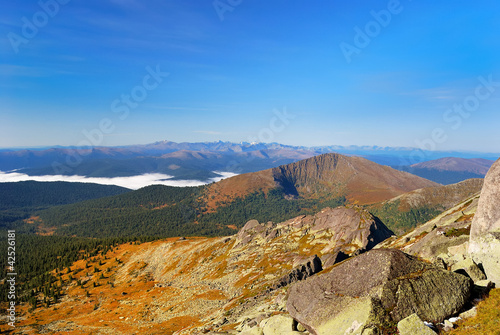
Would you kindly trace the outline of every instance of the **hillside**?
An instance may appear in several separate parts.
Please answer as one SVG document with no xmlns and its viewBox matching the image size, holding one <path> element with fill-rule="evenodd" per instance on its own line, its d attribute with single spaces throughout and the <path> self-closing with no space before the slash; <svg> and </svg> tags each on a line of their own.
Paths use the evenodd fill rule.
<svg viewBox="0 0 500 335">
<path fill-rule="evenodd" d="M 401 195 L 387 201 L 372 205 L 366 208 L 377 216 L 392 229 L 399 234 L 426 222 L 437 215 L 464 200 L 479 193 L 483 185 L 483 179 L 470 179 L 459 183 L 450 185 L 428 187 L 412 191 Z"/>
<path fill-rule="evenodd" d="M 126 188 L 116 186 L 87 183 L 59 182 L 46 182 L 25 181 L 19 182 L 0 183 L 0 210 L 24 207 L 45 207 L 59 205 L 69 204 L 91 199 L 116 195 L 132 191 Z"/>
<path fill-rule="evenodd" d="M 0 183 L 0 229 L 12 229 L 16 228 L 19 232 L 34 232 L 34 228 L 33 221 L 28 219 L 34 212 L 55 206 L 70 204 L 92 199 L 122 194 L 130 192 L 130 190 L 122 187 L 87 183 L 61 182 L 44 182 L 27 181 L 21 182 Z"/>
<path fill-rule="evenodd" d="M 364 204 L 374 203 L 388 199 L 409 191 L 425 187 L 436 186 L 437 184 L 419 177 L 384 166 L 375 163 L 360 157 L 351 157 L 330 153 L 317 156 L 297 162 L 258 172 L 241 175 L 226 179 L 214 184 L 210 185 L 207 194 L 208 208 L 217 207 L 217 204 L 229 202 L 233 199 L 258 191 L 266 192 L 277 187 L 290 197 L 298 197 L 309 199 L 344 197 L 351 203 Z"/>
<path fill-rule="evenodd" d="M 476 178 L 484 178 L 484 177 L 494 161 L 480 158 L 470 158 L 446 157 L 438 159 L 420 163 L 405 167 L 401 167 L 400 169 L 422 177 L 445 185 L 459 182 L 467 179 Z"/>
<path fill-rule="evenodd" d="M 342 256 L 332 257 L 340 252 L 345 256 L 369 249 L 392 234 L 386 227 L 367 212 L 360 209 L 339 207 L 334 209 L 329 208 L 311 216 L 303 216 L 272 226 L 252 220 L 236 235 L 223 238 L 190 238 L 185 240 L 176 238 L 140 244 L 124 244 L 112 246 L 52 273 L 54 280 L 52 286 L 57 293 L 38 294 L 36 304 L 32 298 L 31 311 L 26 303 L 20 309 L 22 317 L 16 328 L 21 332 L 79 334 L 97 332 L 107 332 L 115 334 L 145 333 L 152 334 L 197 334 L 204 329 L 223 331 L 246 324 L 247 320 L 259 315 L 266 316 L 283 312 L 287 287 L 291 283 L 309 277 L 340 260 Z"/>
<path fill-rule="evenodd" d="M 234 236 L 219 238 L 175 238 L 145 243 L 112 244 L 69 265 L 51 272 L 50 288 L 40 291 L 18 307 L 17 331 L 24 333 L 63 333 L 68 334 L 101 333 L 125 334 L 136 333 L 182 335 L 193 334 L 315 334 L 311 327 L 317 315 L 347 327 L 352 324 L 358 329 L 365 329 L 351 318 L 380 329 L 379 334 L 395 334 L 402 326 L 397 322 L 412 314 L 435 315 L 435 319 L 425 318 L 441 329 L 441 323 L 459 312 L 469 313 L 479 288 L 458 270 L 452 271 L 431 263 L 436 255 L 460 247 L 464 240 L 461 231 L 462 227 L 468 226 L 477 206 L 477 196 L 461 203 L 405 237 L 396 237 L 374 216 L 357 206 L 325 209 L 315 215 L 298 217 L 275 225 L 251 220 Z M 396 313 L 390 313 L 377 324 L 364 319 L 364 312 L 371 316 L 377 314 L 366 312 L 365 298 L 380 297 L 383 309 L 370 302 L 369 306 L 380 313 L 387 312 L 393 299 Z M 493 320 L 483 320 L 486 313 L 481 302 L 479 312 L 487 330 L 496 329 Z M 425 262 L 394 249 L 399 248 L 429 260 Z M 430 237 L 438 242 L 430 248 L 420 242 Z M 331 329 L 317 334 L 332 334 Z M 495 300 L 487 298 L 486 303 L 492 304 Z M 4 323 L 0 330 L 7 329 Z M 432 250 L 431 254 L 421 251 Z"/>
</svg>

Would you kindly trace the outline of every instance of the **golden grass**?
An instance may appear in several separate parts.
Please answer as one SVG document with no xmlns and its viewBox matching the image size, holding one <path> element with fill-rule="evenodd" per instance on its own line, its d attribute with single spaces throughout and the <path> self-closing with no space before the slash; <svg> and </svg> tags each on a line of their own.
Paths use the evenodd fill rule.
<svg viewBox="0 0 500 335">
<path fill-rule="evenodd" d="M 454 335 L 500 335 L 500 288 L 498 289 L 493 289 L 488 297 L 483 301 L 478 304 L 478 313 L 476 317 L 465 320 L 458 323 L 458 328 L 447 334 Z"/>
</svg>

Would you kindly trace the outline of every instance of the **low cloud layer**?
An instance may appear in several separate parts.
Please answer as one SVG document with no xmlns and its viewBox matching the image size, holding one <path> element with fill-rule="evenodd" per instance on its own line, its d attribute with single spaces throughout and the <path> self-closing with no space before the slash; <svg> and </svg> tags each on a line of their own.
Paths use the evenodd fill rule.
<svg viewBox="0 0 500 335">
<path fill-rule="evenodd" d="M 0 182 L 15 182 L 33 180 L 31 181 L 50 182 L 59 181 L 93 183 L 108 185 L 115 185 L 131 189 L 138 189 L 146 186 L 159 184 L 163 185 L 180 187 L 193 186 L 198 186 L 222 180 L 236 175 L 236 174 L 228 172 L 215 172 L 220 176 L 218 177 L 212 178 L 207 181 L 191 180 L 169 180 L 174 177 L 169 175 L 157 173 L 146 174 L 126 177 L 114 177 L 110 178 L 98 177 L 90 177 L 74 175 L 75 176 L 55 175 L 31 176 L 26 174 L 14 172 L 4 172 L 0 171 Z"/>
</svg>

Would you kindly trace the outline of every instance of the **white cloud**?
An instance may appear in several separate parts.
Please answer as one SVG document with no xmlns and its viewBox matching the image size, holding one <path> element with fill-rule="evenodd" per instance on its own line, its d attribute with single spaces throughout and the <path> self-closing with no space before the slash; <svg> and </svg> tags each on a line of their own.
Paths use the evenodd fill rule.
<svg viewBox="0 0 500 335">
<path fill-rule="evenodd" d="M 108 185 L 115 185 L 132 189 L 138 189 L 146 186 L 159 184 L 163 185 L 180 187 L 193 186 L 198 186 L 217 181 L 237 175 L 229 172 L 216 172 L 219 176 L 206 181 L 192 180 L 171 180 L 172 176 L 164 174 L 158 173 L 145 174 L 141 175 L 125 177 L 111 177 L 113 178 L 90 177 L 74 175 L 73 176 L 55 175 L 31 176 L 25 174 L 14 172 L 4 172 L 0 171 L 0 182 L 15 182 L 33 180 L 31 181 L 50 182 L 61 181 L 74 182 L 94 183 Z"/>
</svg>

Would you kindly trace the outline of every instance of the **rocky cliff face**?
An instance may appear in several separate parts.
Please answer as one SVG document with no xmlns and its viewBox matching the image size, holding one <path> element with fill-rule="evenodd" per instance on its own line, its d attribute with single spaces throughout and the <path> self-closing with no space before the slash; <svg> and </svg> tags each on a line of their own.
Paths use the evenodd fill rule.
<svg viewBox="0 0 500 335">
<path fill-rule="evenodd" d="M 304 196 L 328 194 L 345 195 L 349 201 L 364 204 L 373 203 L 385 200 L 415 189 L 440 185 L 428 180 L 375 163 L 360 157 L 350 157 L 331 153 L 317 156 L 304 160 L 272 169 L 273 178 L 291 195 L 299 195 Z"/>
<path fill-rule="evenodd" d="M 485 178 L 484 186 L 482 190 L 477 212 L 472 223 L 469 250 L 471 257 L 479 264 L 483 267 L 488 279 L 492 281 L 497 285 L 500 285 L 500 158 L 493 165 L 487 174 Z"/>
<path fill-rule="evenodd" d="M 244 174 L 222 180 L 209 186 L 205 199 L 210 210 L 214 210 L 218 203 L 228 203 L 239 197 L 244 197 L 253 192 L 262 191 L 266 193 L 271 189 L 280 188 L 290 197 L 317 198 L 322 197 L 331 198 L 345 196 L 350 203 L 363 204 L 368 204 L 387 200 L 407 192 L 426 187 L 438 186 L 438 184 L 423 178 L 385 166 L 380 165 L 360 157 L 350 157 L 332 153 L 328 153 L 271 169 L 257 172 Z"/>
</svg>

